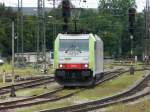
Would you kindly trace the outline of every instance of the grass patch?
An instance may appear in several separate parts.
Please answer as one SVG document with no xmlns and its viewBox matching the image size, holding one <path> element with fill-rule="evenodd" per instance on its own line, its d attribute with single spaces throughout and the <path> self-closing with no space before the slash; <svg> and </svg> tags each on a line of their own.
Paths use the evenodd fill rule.
<svg viewBox="0 0 150 112">
<path fill-rule="evenodd" d="M 9 83 L 3 83 L 1 80 L 0 83 L 0 87 L 8 86 L 12 84 Z"/>
<path fill-rule="evenodd" d="M 16 94 L 18 96 L 34 96 L 39 95 L 43 93 L 47 92 L 47 89 L 44 89 L 44 87 L 39 87 L 37 88 L 29 89 L 17 91 Z"/>
<path fill-rule="evenodd" d="M 30 77 L 42 74 L 40 71 L 41 70 L 38 70 L 32 67 L 28 66 L 27 67 L 21 68 L 15 68 L 15 75 L 18 75 L 22 77 Z M 11 74 L 12 72 L 12 66 L 9 64 L 7 63 L 1 66 L 0 67 L 0 87 L 9 85 L 12 83 L 7 83 L 3 84 L 2 81 L 3 73 L 5 69 L 6 74 Z M 49 69 L 48 74 L 49 74 L 53 73 L 53 71 L 52 67 L 49 67 Z M 11 77 L 10 75 L 9 80 Z"/>
<path fill-rule="evenodd" d="M 35 96 L 40 95 L 44 93 L 48 93 L 47 92 L 57 89 L 55 88 L 58 87 L 58 84 L 51 84 L 49 83 L 48 85 L 43 85 L 38 87 L 26 89 L 21 90 L 17 91 L 16 90 L 16 95 L 19 96 Z M 44 87 L 46 86 L 46 88 Z"/>
<path fill-rule="evenodd" d="M 129 73 L 125 73 L 124 75 L 115 79 L 104 83 L 94 88 L 91 88 L 84 91 L 70 98 L 64 100 L 51 103 L 48 103 L 34 106 L 26 108 L 18 109 L 17 108 L 17 112 L 31 112 L 40 110 L 45 109 L 51 109 L 66 106 L 72 105 L 77 103 L 81 103 L 98 99 L 115 94 L 116 94 L 121 91 L 122 91 L 130 86 L 136 82 L 134 81 L 140 80 L 144 73 L 145 74 L 149 72 L 147 71 L 139 71 L 141 72 L 136 72 L 135 75 L 129 75 Z M 66 94 L 67 91 L 65 90 L 61 93 L 59 93 L 60 95 L 65 94 Z"/>
<path fill-rule="evenodd" d="M 107 108 L 107 112 L 150 112 L 150 100 L 148 100 L 138 103 L 130 105 L 122 104 L 118 104 L 114 106 L 109 107 Z"/>
<path fill-rule="evenodd" d="M 56 95 L 61 96 L 63 96 L 70 93 L 77 91 L 77 89 L 65 89 L 62 91 L 57 93 Z"/>
<path fill-rule="evenodd" d="M 18 75 L 25 75 L 26 77 L 27 73 L 29 75 L 37 75 L 38 73 L 38 76 L 40 72 L 41 74 L 41 72 L 34 68 L 30 66 L 27 66 L 23 68 L 15 68 L 15 74 Z M 0 67 L 0 74 L 3 74 L 4 69 L 5 70 L 7 74 L 11 74 L 12 72 L 12 68 L 11 64 L 5 64 L 1 66 Z M 52 66 L 50 67 L 49 68 L 48 74 L 51 74 L 53 71 Z"/>
<path fill-rule="evenodd" d="M 35 69 L 31 67 L 26 67 L 24 68 L 15 68 L 15 75 L 26 76 L 27 74 L 29 75 L 33 74 L 31 75 L 38 74 L 38 71 Z M 4 69 L 6 72 L 6 74 L 11 74 L 12 72 L 12 66 L 9 64 L 5 64 L 1 66 L 0 67 L 0 74 L 3 74 Z"/>
<path fill-rule="evenodd" d="M 38 87 L 26 89 L 24 89 L 16 91 L 17 98 L 18 96 L 19 98 L 23 97 L 21 98 L 26 97 L 37 96 L 42 94 L 45 93 L 55 90 L 58 86 L 58 84 L 56 83 L 54 84 L 50 85 L 52 84 L 46 85 L 46 89 L 44 85 Z M 5 96 L 8 100 L 9 98 L 10 93 L 8 93 L 1 96 Z M 7 100 L 5 99 L 1 99 L 1 101 L 5 102 Z"/>
<path fill-rule="evenodd" d="M 72 101 L 68 99 L 67 100 L 63 100 L 51 103 L 43 104 L 38 106 L 30 107 L 29 107 L 25 109 L 16 109 L 16 111 L 14 112 L 36 112 L 40 110 L 42 110 L 48 108 L 54 108 L 63 107 L 67 105 L 70 106 L 68 105 L 72 105 Z"/>
<path fill-rule="evenodd" d="M 111 95 L 116 94 L 116 93 L 121 91 L 125 89 L 126 88 L 127 88 L 131 85 L 136 81 L 142 77 L 142 74 L 144 74 L 144 72 L 136 72 L 135 75 L 129 75 L 129 73 L 125 73 L 123 76 L 116 78 L 118 79 L 112 80 L 111 80 L 100 85 L 94 88 L 95 89 L 91 88 L 89 89 L 84 91 L 84 92 L 79 93 L 77 97 L 80 99 L 86 99 L 88 98 L 90 100 L 95 100 L 100 97 L 100 98 Z"/>
<path fill-rule="evenodd" d="M 109 67 L 110 66 L 118 67 L 116 66 L 121 67 L 130 67 L 131 65 L 135 67 L 134 68 L 138 69 L 142 69 L 144 67 L 140 65 L 144 63 L 140 62 L 133 62 L 132 64 L 130 63 L 123 63 L 125 62 L 115 63 L 115 60 L 114 63 L 110 63 Z"/>
<path fill-rule="evenodd" d="M 57 86 L 58 87 L 57 83 L 56 86 L 55 86 L 56 85 L 52 86 L 50 84 L 46 87 L 48 88 L 44 88 L 44 86 L 42 86 L 34 88 L 27 89 L 16 91 L 16 95 L 19 96 L 35 96 L 43 94 L 43 93 L 47 93 L 48 92 L 56 89 L 56 87 Z M 77 89 L 69 89 L 71 90 L 67 89 L 65 89 L 62 91 L 57 93 L 56 96 L 63 96 L 73 92 L 77 91 Z"/>
</svg>

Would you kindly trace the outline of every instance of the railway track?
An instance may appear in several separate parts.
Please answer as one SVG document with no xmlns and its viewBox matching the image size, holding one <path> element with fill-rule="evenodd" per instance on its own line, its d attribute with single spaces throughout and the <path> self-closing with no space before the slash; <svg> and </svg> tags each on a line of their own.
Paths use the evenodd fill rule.
<svg viewBox="0 0 150 112">
<path fill-rule="evenodd" d="M 49 78 L 51 76 L 45 76 L 43 77 L 42 75 L 38 75 L 36 76 L 32 76 L 24 77 L 20 77 L 16 78 L 16 81 L 19 82 L 24 82 L 36 80 L 38 79 Z"/>
<path fill-rule="evenodd" d="M 75 105 L 61 108 L 50 110 L 45 110 L 39 112 L 85 112 L 95 110 L 106 107 L 112 105 L 120 103 L 123 103 L 135 100 L 142 97 L 150 94 L 150 86 L 149 88 L 150 80 L 150 74 L 145 77 L 139 82 L 131 88 L 130 89 L 123 92 L 119 94 L 109 97 L 94 101 L 82 104 Z"/>
<path fill-rule="evenodd" d="M 20 100 L 13 101 L 9 102 L 6 102 L 0 103 L 0 110 L 4 110 L 17 108 L 29 106 L 40 104 L 42 104 L 48 102 L 52 102 L 67 98 L 68 98 L 74 95 L 87 89 L 88 88 L 82 88 L 79 90 L 73 92 L 69 92 L 69 93 L 63 96 L 56 96 L 55 94 L 64 90 L 64 88 L 62 87 L 59 88 L 51 92 L 49 92 L 42 94 L 38 96 L 33 97 Z M 98 85 L 113 78 L 118 76 L 124 73 L 124 72 L 128 72 L 120 69 L 112 72 L 107 73 L 109 72 L 106 73 L 104 78 L 100 81 L 97 81 L 96 85 Z"/>
<path fill-rule="evenodd" d="M 48 78 L 43 78 L 37 79 L 30 81 L 29 81 L 22 83 L 13 85 L 16 91 L 17 90 L 28 88 L 34 87 L 49 83 L 54 82 L 54 77 L 46 77 Z M 0 89 L 0 95 L 2 95 L 10 92 L 10 91 L 12 87 L 12 85 L 4 87 L 2 87 Z"/>
<path fill-rule="evenodd" d="M 120 69 L 116 69 L 118 70 L 111 71 L 104 73 L 104 76 L 102 80 L 97 80 L 95 83 L 96 86 L 104 82 L 117 77 L 126 72 L 128 72 L 128 70 Z M 111 75 L 110 76 L 110 74 L 111 74 Z"/>
</svg>

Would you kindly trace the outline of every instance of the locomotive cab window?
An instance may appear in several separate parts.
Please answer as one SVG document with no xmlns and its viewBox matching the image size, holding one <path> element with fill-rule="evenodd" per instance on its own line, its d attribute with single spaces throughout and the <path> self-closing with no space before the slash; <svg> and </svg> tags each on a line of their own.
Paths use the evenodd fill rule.
<svg viewBox="0 0 150 112">
<path fill-rule="evenodd" d="M 59 50 L 61 51 L 65 51 L 66 52 L 74 50 L 82 52 L 83 51 L 89 51 L 89 40 L 87 39 L 61 39 L 60 41 L 60 45 Z"/>
</svg>

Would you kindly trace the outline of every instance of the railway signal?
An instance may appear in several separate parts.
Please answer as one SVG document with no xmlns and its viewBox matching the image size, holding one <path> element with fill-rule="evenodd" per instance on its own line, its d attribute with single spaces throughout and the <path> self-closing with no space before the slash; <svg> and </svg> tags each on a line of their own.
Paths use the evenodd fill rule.
<svg viewBox="0 0 150 112">
<path fill-rule="evenodd" d="M 70 5 L 70 1 L 68 0 L 63 0 L 62 3 L 62 16 L 65 18 L 69 18 L 70 16 L 70 10 L 71 12 Z"/>
<path fill-rule="evenodd" d="M 129 30 L 130 34 L 134 35 L 133 34 L 134 32 L 134 27 L 135 19 L 136 9 L 134 8 L 129 8 L 128 10 L 129 24 Z"/>
<path fill-rule="evenodd" d="M 64 21 L 65 25 L 64 23 L 63 30 L 65 32 L 67 32 L 68 28 L 68 24 L 71 13 L 70 2 L 69 0 L 63 0 L 62 3 L 62 14 Z"/>
</svg>

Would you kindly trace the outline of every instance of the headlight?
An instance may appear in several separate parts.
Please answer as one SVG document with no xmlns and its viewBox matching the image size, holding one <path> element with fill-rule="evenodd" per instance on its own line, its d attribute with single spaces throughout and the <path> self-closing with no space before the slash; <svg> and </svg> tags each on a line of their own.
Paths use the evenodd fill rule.
<svg viewBox="0 0 150 112">
<path fill-rule="evenodd" d="M 63 65 L 61 64 L 58 66 L 61 68 L 63 68 Z"/>
<path fill-rule="evenodd" d="M 89 68 L 89 64 L 83 64 L 82 67 L 84 69 L 88 69 Z"/>
<path fill-rule="evenodd" d="M 85 64 L 84 67 L 87 68 L 88 68 L 88 64 Z"/>
</svg>

